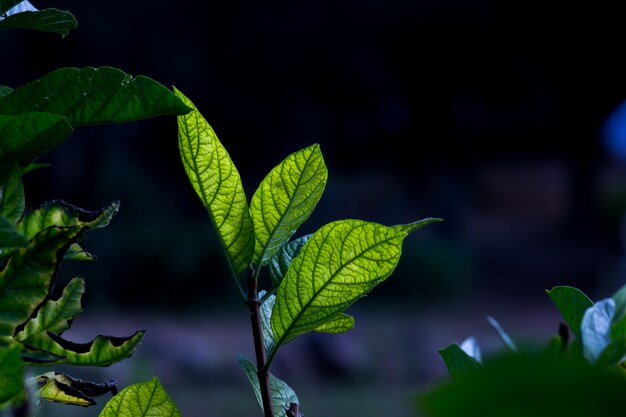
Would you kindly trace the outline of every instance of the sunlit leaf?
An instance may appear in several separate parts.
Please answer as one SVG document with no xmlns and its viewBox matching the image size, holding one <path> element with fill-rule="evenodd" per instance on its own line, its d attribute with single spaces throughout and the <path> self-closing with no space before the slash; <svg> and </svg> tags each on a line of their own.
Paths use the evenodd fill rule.
<svg viewBox="0 0 626 417">
<path fill-rule="evenodd" d="M 4 115 L 0 112 L 0 155 L 0 164 L 27 163 L 39 156 L 53 149 L 67 139 L 72 134 L 73 129 L 67 118 L 60 115 L 33 110 L 22 112 L 18 114 L 8 114 Z M 10 98 L 15 92 L 0 98 L 0 103 Z"/>
<path fill-rule="evenodd" d="M 36 235 L 28 245 L 15 251 L 0 274 L 0 336 L 7 336 L 12 335 L 18 326 L 27 320 L 35 309 L 47 296 L 50 288 L 55 279 L 58 265 L 63 256 L 65 249 L 86 230 L 80 227 L 63 228 L 51 227 Z"/>
<path fill-rule="evenodd" d="M 192 186 L 207 210 L 217 230 L 222 244 L 225 249 L 234 272 L 239 273 L 247 268 L 252 258 L 255 244 L 253 227 L 244 190 L 239 173 L 225 148 L 218 139 L 214 131 L 190 100 L 179 91 L 174 89 L 177 96 L 188 106 L 195 110 L 178 118 L 178 128 L 179 148 L 183 166 Z"/>
<path fill-rule="evenodd" d="M 85 289 L 84 279 L 80 278 L 74 278 L 65 287 L 60 297 L 56 300 L 49 299 L 44 302 L 37 311 L 35 315 L 28 320 L 15 336 L 15 339 L 32 346 L 40 346 L 36 339 L 47 338 L 47 331 L 57 334 L 61 334 L 70 327 L 72 320 L 82 312 L 82 300 Z"/>
<path fill-rule="evenodd" d="M 548 295 L 554 303 L 574 335 L 580 340 L 581 336 L 581 323 L 586 310 L 594 304 L 583 292 L 576 288 L 568 286 L 558 286 L 546 291 Z"/>
<path fill-rule="evenodd" d="M 16 342 L 8 345 L 4 345 L 0 344 L 0 406 L 4 403 L 19 395 L 23 390 L 23 381 L 24 365 L 20 357 L 20 347 Z"/>
<path fill-rule="evenodd" d="M 611 342 L 611 324 L 615 310 L 615 303 L 612 299 L 608 298 L 597 302 L 585 311 L 581 325 L 581 337 L 583 348 L 583 354 L 586 359 L 592 363 L 598 359 L 600 355 Z"/>
<path fill-rule="evenodd" d="M 33 346 L 53 353 L 65 357 L 57 363 L 75 365 L 98 366 L 108 366 L 131 356 L 144 335 L 144 331 L 139 331 L 128 337 L 117 337 L 100 335 L 90 342 L 86 343 L 75 343 L 64 339 L 50 332 L 46 332 L 44 336 L 39 336 L 30 340 Z"/>
<path fill-rule="evenodd" d="M 269 380 L 271 399 L 274 411 L 276 417 L 287 417 L 286 411 L 292 403 L 300 404 L 297 396 L 291 387 L 290 387 L 283 381 L 270 374 Z M 256 397 L 262 409 L 263 409 L 263 405 L 259 381 L 257 375 L 257 368 L 244 356 L 239 354 L 239 360 L 254 391 Z"/>
<path fill-rule="evenodd" d="M 168 89 L 150 78 L 141 75 L 133 77 L 116 68 L 108 67 L 61 68 L 25 85 L 15 89 L 12 93 L 0 98 L 0 115 L 15 115 L 26 112 L 45 112 L 67 117 L 72 125 L 85 125 L 126 122 L 164 115 L 179 115 L 187 113 L 189 109 Z"/>
<path fill-rule="evenodd" d="M 341 314 L 336 318 L 315 328 L 314 331 L 319 332 L 333 334 L 337 334 L 346 332 L 350 330 L 354 327 L 354 317 L 350 316 L 346 314 Z"/>
<path fill-rule="evenodd" d="M 402 228 L 384 226 L 379 224 L 356 220 L 344 220 L 327 224 L 314 233 L 302 248 L 299 255 L 293 260 L 278 290 L 276 303 L 273 310 L 271 321 L 272 328 L 277 347 L 288 342 L 298 335 L 315 329 L 336 319 L 338 315 L 388 277 L 394 270 L 400 258 L 402 243 L 407 234 Z"/>
<path fill-rule="evenodd" d="M 274 257 L 272 257 L 268 266 L 269 271 L 272 282 L 275 287 L 279 285 L 287 271 L 293 259 L 299 254 L 301 249 L 304 245 L 311 235 L 305 235 L 288 243 L 281 247 Z"/>
<path fill-rule="evenodd" d="M 124 389 L 107 403 L 99 415 L 99 417 L 181 417 L 180 412 L 163 387 L 157 377 L 150 381 L 132 385 Z"/>
<path fill-rule="evenodd" d="M 291 154 L 272 170 L 262 181 L 251 200 L 250 211 L 253 222 L 256 241 L 253 263 L 265 265 L 289 239 L 303 222 L 307 220 L 313 211 L 321 197 L 328 177 L 328 172 L 319 145 L 315 144 L 307 148 Z"/>
<path fill-rule="evenodd" d="M 27 29 L 55 33 L 64 37 L 68 35 L 69 31 L 77 27 L 77 22 L 72 13 L 52 8 L 36 11 L 26 11 L 11 15 L 0 21 L 0 29 Z"/>
<path fill-rule="evenodd" d="M 427 225 L 434 223 L 443 222 L 443 219 L 439 218 L 427 218 L 407 224 L 397 225 L 392 227 L 401 230 L 408 234 L 421 228 Z"/>
<path fill-rule="evenodd" d="M 25 206 L 25 198 L 23 185 L 18 164 L 12 164 L 0 167 L 0 214 L 14 224 L 19 220 L 23 213 Z"/>
<path fill-rule="evenodd" d="M 466 352 L 457 344 L 453 343 L 447 347 L 438 351 L 440 355 L 443 359 L 452 378 L 457 381 L 463 379 L 476 373 L 480 368 L 480 363 Z"/>
</svg>

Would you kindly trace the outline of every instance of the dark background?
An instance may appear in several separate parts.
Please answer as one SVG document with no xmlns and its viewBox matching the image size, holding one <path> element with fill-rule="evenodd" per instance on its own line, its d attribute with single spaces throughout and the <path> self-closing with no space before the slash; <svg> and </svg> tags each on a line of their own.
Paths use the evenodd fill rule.
<svg viewBox="0 0 626 417">
<path fill-rule="evenodd" d="M 376 289 L 360 308 L 439 318 L 462 304 L 480 318 L 494 310 L 522 316 L 520 323 L 542 329 L 544 324 L 522 320 L 532 307 L 552 309 L 544 290 L 558 284 L 578 286 L 594 299 L 608 297 L 626 281 L 622 268 L 622 219 L 626 206 L 625 119 L 617 110 L 626 97 L 623 25 L 617 8 L 607 3 L 574 4 L 518 2 L 405 0 L 252 2 L 72 1 L 33 1 L 36 6 L 72 10 L 80 24 L 67 38 L 27 31 L 7 31 L 0 35 L 1 83 L 15 88 L 58 67 L 112 65 L 134 75 L 146 75 L 189 96 L 211 124 L 238 167 L 249 198 L 264 175 L 290 153 L 319 142 L 329 169 L 328 185 L 319 207 L 297 235 L 308 233 L 337 218 L 360 218 L 390 225 L 430 217 L 443 217 L 446 222 L 429 226 L 406 239 L 402 261 L 392 279 Z M 187 181 L 178 156 L 175 119 L 166 117 L 128 124 L 80 128 L 62 147 L 42 159 L 53 167 L 27 175 L 27 206 L 58 198 L 87 209 L 97 209 L 114 199 L 122 200 L 121 211 L 109 227 L 90 236 L 84 246 L 100 256 L 93 264 L 64 264 L 62 275 L 84 274 L 88 279 L 88 307 L 115 312 L 195 314 L 241 311 L 234 288 L 227 277 L 225 260 L 206 214 Z M 448 342 L 474 331 L 464 327 L 457 333 L 445 333 Z M 418 374 L 408 382 L 424 381 L 429 374 Z"/>
</svg>

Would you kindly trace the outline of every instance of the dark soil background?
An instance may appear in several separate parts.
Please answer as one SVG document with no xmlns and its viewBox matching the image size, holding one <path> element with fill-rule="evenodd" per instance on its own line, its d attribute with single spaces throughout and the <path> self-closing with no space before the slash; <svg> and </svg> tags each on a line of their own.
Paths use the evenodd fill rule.
<svg viewBox="0 0 626 417">
<path fill-rule="evenodd" d="M 329 181 L 322 202 L 297 235 L 311 232 L 334 219 L 359 218 L 391 225 L 428 217 L 442 217 L 446 221 L 420 230 L 406 240 L 403 257 L 394 276 L 353 309 L 358 321 L 354 331 L 338 337 L 306 336 L 284 350 L 285 359 L 276 362 L 276 375 L 295 383 L 306 416 L 373 415 L 414 415 L 404 398 L 445 373 L 435 350 L 469 335 L 481 335 L 486 348 L 500 346 L 483 317 L 493 314 L 513 336 L 546 339 L 558 327 L 558 318 L 544 291 L 557 284 L 581 287 L 593 300 L 609 296 L 624 283 L 623 219 L 626 202 L 626 63 L 622 58 L 624 38 L 621 14 L 609 5 L 486 1 L 365 0 L 266 2 L 64 1 L 32 1 L 36 5 L 73 11 L 80 26 L 65 39 L 49 34 L 11 30 L 0 34 L 0 84 L 16 87 L 62 66 L 116 66 L 133 75 L 142 74 L 183 91 L 199 107 L 237 163 L 249 197 L 265 174 L 291 152 L 319 142 L 329 168 Z M 125 384 L 159 375 L 187 416 L 254 415 L 254 399 L 237 368 L 236 352 L 248 352 L 247 316 L 227 275 L 225 261 L 205 211 L 189 186 L 178 157 L 175 119 L 166 117 L 131 124 L 80 128 L 64 145 L 44 158 L 52 167 L 29 174 L 25 182 L 29 207 L 57 197 L 86 209 L 98 209 L 114 199 L 122 200 L 121 211 L 108 228 L 93 233 L 84 245 L 99 256 L 94 264 L 63 264 L 61 281 L 79 273 L 87 277 L 86 311 L 73 328 L 78 337 L 148 328 L 147 339 L 131 361 L 103 371 Z"/>
</svg>

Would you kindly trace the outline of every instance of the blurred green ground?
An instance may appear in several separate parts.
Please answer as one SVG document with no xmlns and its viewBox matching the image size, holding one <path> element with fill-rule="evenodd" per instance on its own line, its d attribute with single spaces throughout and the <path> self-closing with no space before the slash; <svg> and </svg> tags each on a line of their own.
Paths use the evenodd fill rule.
<svg viewBox="0 0 626 417">
<path fill-rule="evenodd" d="M 436 350 L 452 342 L 460 342 L 469 335 L 476 336 L 484 354 L 504 348 L 496 333 L 484 319 L 487 314 L 494 315 L 518 343 L 546 342 L 558 327 L 558 314 L 547 298 L 543 299 L 540 294 L 535 305 L 512 300 L 473 300 L 472 307 L 460 304 L 425 308 L 410 311 L 378 306 L 348 311 L 356 317 L 356 327 L 350 332 L 340 335 L 306 334 L 281 349 L 272 367 L 273 373 L 288 382 L 298 394 L 305 417 L 336 417 L 348 415 L 363 417 L 419 417 L 413 404 L 416 395 L 446 377 L 446 370 Z M 246 311 L 242 309 L 241 314 L 182 315 L 115 311 L 86 311 L 66 334 L 69 339 L 81 342 L 98 333 L 122 336 L 141 328 L 146 329 L 146 337 L 132 358 L 108 368 L 58 368 L 80 378 L 100 381 L 116 379 L 120 388 L 157 376 L 176 403 L 184 417 L 260 417 L 260 409 L 236 359 L 238 352 L 253 358 Z M 109 396 L 98 398 L 98 406 L 88 409 L 47 403 L 41 406 L 39 417 L 96 417 Z"/>
</svg>

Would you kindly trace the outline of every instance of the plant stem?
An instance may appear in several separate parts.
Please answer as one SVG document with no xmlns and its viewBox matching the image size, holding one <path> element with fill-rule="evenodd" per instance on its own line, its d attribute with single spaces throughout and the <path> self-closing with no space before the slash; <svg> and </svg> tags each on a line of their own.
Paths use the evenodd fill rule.
<svg viewBox="0 0 626 417">
<path fill-rule="evenodd" d="M 260 311 L 260 301 L 258 297 L 258 289 L 254 268 L 250 266 L 247 279 L 248 293 L 247 302 L 250 314 L 257 365 L 257 372 L 265 417 L 274 417 L 274 412 L 271 397 L 269 378 L 269 371 L 266 367 L 266 356 L 264 344 Z"/>
</svg>

